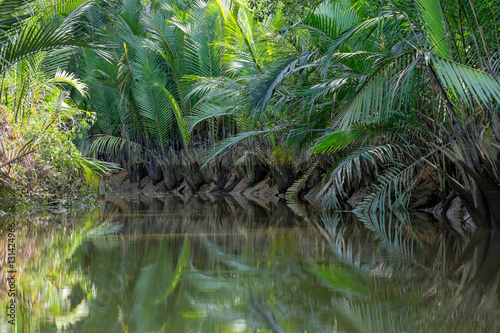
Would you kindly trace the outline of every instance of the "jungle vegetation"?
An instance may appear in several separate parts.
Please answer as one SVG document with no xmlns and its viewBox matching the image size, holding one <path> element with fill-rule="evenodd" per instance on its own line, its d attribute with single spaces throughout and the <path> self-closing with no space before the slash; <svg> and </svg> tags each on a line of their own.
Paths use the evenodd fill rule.
<svg viewBox="0 0 500 333">
<path fill-rule="evenodd" d="M 109 58 L 87 51 L 82 59 L 81 79 L 89 85 L 88 107 L 97 117 L 89 132 L 87 147 L 93 155 L 125 165 L 132 179 L 148 173 L 155 182 L 167 177 L 166 186 L 174 188 L 187 173 L 202 173 L 189 184 L 196 190 L 203 177 L 217 182 L 216 170 L 225 166 L 214 165 L 220 156 L 237 155 L 228 163 L 242 166 L 243 172 L 251 181 L 259 180 L 256 169 L 263 168 L 277 179 L 284 179 L 282 188 L 298 191 L 316 168 L 323 177 L 322 199 L 326 207 L 339 207 L 356 185 L 371 185 L 371 192 L 355 210 L 367 213 L 406 208 L 418 176 L 430 168 L 438 173 L 444 196 L 453 191 L 465 206 L 478 226 L 496 226 L 500 215 L 496 203 L 500 199 L 498 103 L 500 96 L 499 70 L 500 66 L 498 4 L 486 1 L 464 1 L 450 2 L 434 0 L 404 1 L 326 1 L 319 3 L 301 3 L 293 13 L 285 3 L 228 1 L 128 1 L 108 3 L 94 13 L 99 43 L 108 45 Z M 202 152 L 178 161 L 172 157 L 178 151 Z M 253 13 L 266 5 L 273 10 Z"/>
<path fill-rule="evenodd" d="M 84 97 L 88 87 L 68 71 L 70 63 L 79 48 L 83 47 L 96 49 L 86 33 L 82 18 L 92 5 L 84 1 L 58 1 L 6 0 L 0 3 L 0 75 L 1 79 L 0 94 L 0 209 L 14 209 L 24 202 L 52 203 L 62 201 L 88 199 L 94 195 L 87 185 L 97 186 L 98 174 L 104 175 L 114 165 L 85 158 L 73 143 L 81 129 L 89 126 L 94 116 L 87 111 L 78 108 L 71 95 L 79 94 Z"/>
<path fill-rule="evenodd" d="M 457 195 L 478 227 L 497 227 L 500 221 L 500 151 L 500 130 L 498 117 L 500 94 L 499 3 L 483 0 L 353 1 L 287 1 L 124 0 L 87 2 L 76 9 L 64 7 L 48 25 L 59 24 L 71 30 L 54 39 L 54 46 L 40 45 L 23 58 L 3 49 L 2 53 L 12 64 L 35 59 L 43 52 L 54 58 L 58 49 L 71 49 L 71 61 L 60 67 L 75 75 L 87 89 L 85 94 L 78 94 L 74 84 L 69 95 L 76 108 L 89 112 L 94 120 L 90 126 L 81 126 L 72 141 L 84 155 L 120 164 L 133 182 L 149 175 L 154 184 L 162 182 L 167 190 L 175 189 L 184 179 L 195 193 L 205 183 L 213 182 L 223 187 L 228 171 L 234 169 L 252 185 L 270 174 L 281 192 L 292 198 L 310 185 L 322 181 L 321 197 L 325 208 L 340 208 L 352 192 L 361 186 L 368 186 L 371 191 L 355 209 L 359 214 L 370 215 L 406 209 L 420 176 L 429 171 L 437 173 L 443 198 Z M 50 32 L 32 11 L 30 15 L 16 10 L 17 22 L 27 29 L 41 29 L 39 33 L 8 29 L 5 39 L 21 52 L 32 44 L 30 39 Z M 11 99 L 11 113 L 16 114 L 23 96 Z M 15 68 L 3 70 L 8 83 Z M 22 78 L 14 90 L 23 95 Z"/>
</svg>

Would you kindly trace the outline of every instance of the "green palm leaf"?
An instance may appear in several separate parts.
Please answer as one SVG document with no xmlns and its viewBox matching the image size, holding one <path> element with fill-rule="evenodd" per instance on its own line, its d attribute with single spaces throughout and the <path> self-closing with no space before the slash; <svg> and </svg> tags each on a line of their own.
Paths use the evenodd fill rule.
<svg viewBox="0 0 500 333">
<path fill-rule="evenodd" d="M 272 129 L 274 130 L 269 130 L 253 131 L 245 132 L 233 137 L 227 139 L 220 142 L 213 147 L 209 153 L 209 154 L 204 157 L 202 161 L 203 163 L 202 167 L 205 167 L 214 157 L 238 143 L 242 141 L 250 138 L 256 136 L 260 136 L 264 134 L 269 134 L 278 131 L 280 129 Z"/>
<path fill-rule="evenodd" d="M 64 48 L 69 48 L 86 46 L 90 46 L 78 32 L 77 26 L 80 21 L 80 17 L 92 4 L 88 2 L 81 1 L 81 5 L 70 13 L 66 18 L 61 19 L 56 16 L 46 22 L 47 17 L 36 17 L 23 24 L 19 30 L 15 34 L 10 34 L 7 38 L 3 37 L 3 44 L 0 48 L 0 72 L 3 72 L 13 64 L 18 61 L 24 58 L 39 52 L 54 50 Z M 50 13 L 43 12 L 38 15 L 50 15 Z"/>
<path fill-rule="evenodd" d="M 388 144 L 380 146 L 364 146 L 351 153 L 336 163 L 332 168 L 328 175 L 328 179 L 318 195 L 320 197 L 325 194 L 323 202 L 326 206 L 336 207 L 340 207 L 340 203 L 337 198 L 347 198 L 347 193 L 345 192 L 346 184 L 357 184 L 363 177 L 363 170 L 367 170 L 370 168 L 376 168 L 380 164 L 395 160 L 397 155 L 404 155 L 405 151 L 411 150 L 413 147 L 404 147 L 396 145 Z"/>
<path fill-rule="evenodd" d="M 275 63 L 274 67 L 261 76 L 258 80 L 251 84 L 247 94 L 248 104 L 255 114 L 261 116 L 265 110 L 268 104 L 271 100 L 275 91 L 283 82 L 286 78 L 297 72 L 313 67 L 318 66 L 314 62 L 316 54 L 315 52 L 305 52 L 279 60 Z"/>
<path fill-rule="evenodd" d="M 133 90 L 133 95 L 138 107 L 140 113 L 144 120 L 144 124 L 150 134 L 157 142 L 163 152 L 169 140 L 169 134 L 171 129 L 174 113 L 170 98 L 171 96 L 165 88 L 161 81 L 165 82 L 165 79 L 160 75 L 161 71 L 158 61 L 153 55 L 137 50 L 136 55 L 136 59 L 134 59 L 134 67 L 137 80 L 134 85 Z"/>
<path fill-rule="evenodd" d="M 117 155 L 121 154 L 125 149 L 131 152 L 136 155 L 139 155 L 144 148 L 144 147 L 132 141 L 128 140 L 124 138 L 107 135 L 96 135 L 93 139 L 92 143 L 89 149 L 89 156 L 96 156 L 102 152 L 111 152 Z"/>
<path fill-rule="evenodd" d="M 198 124 L 209 119 L 218 117 L 226 115 L 230 115 L 234 114 L 235 109 L 232 105 L 222 106 L 211 103 L 201 103 L 197 108 L 193 110 L 192 114 L 187 118 L 187 126 L 192 130 Z"/>
<path fill-rule="evenodd" d="M 440 82 L 446 87 L 449 94 L 467 104 L 473 109 L 476 103 L 485 106 L 492 102 L 500 103 L 500 89 L 499 78 L 485 72 L 436 56 L 431 56 L 433 68 L 435 71 Z"/>
<path fill-rule="evenodd" d="M 436 53 L 443 57 L 448 58 L 450 57 L 450 55 L 446 39 L 446 28 L 442 13 L 441 5 L 439 0 L 418 0 L 417 2 L 420 13 L 425 25 L 427 34 L 428 34 L 430 43 L 431 43 L 430 47 L 434 48 Z"/>
</svg>

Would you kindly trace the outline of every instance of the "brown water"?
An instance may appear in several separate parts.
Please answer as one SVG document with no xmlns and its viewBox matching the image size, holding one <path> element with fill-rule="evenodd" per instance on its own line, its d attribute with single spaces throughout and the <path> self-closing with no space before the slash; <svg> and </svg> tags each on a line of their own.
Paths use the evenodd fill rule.
<svg viewBox="0 0 500 333">
<path fill-rule="evenodd" d="M 319 213 L 305 207 L 256 203 L 228 198 L 211 201 L 195 197 L 186 202 L 176 197 L 129 200 L 108 200 L 100 208 L 83 214 L 64 212 L 33 215 L 5 216 L 1 218 L 0 251 L 2 270 L 7 272 L 8 225 L 15 222 L 16 270 L 15 325 L 9 324 L 5 311 L 0 316 L 0 331 L 37 332 L 285 332 L 491 332 L 500 331 L 499 296 L 500 237 L 498 232 L 482 232 L 460 239 L 441 228 L 439 223 L 423 215 L 380 221 L 365 219 L 360 221 L 349 215 Z M 0 300 L 4 309 L 10 300 L 6 275 L 1 275 Z"/>
</svg>

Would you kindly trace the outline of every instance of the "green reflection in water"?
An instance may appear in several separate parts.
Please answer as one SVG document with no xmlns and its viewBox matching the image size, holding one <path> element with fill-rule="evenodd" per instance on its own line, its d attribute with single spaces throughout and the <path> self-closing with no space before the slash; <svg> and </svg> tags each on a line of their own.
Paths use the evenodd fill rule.
<svg viewBox="0 0 500 333">
<path fill-rule="evenodd" d="M 464 242 L 440 229 L 438 224 L 424 216 L 412 216 L 407 228 L 394 229 L 387 223 L 383 232 L 365 227 L 383 224 L 368 220 L 358 221 L 350 215 L 318 214 L 301 207 L 291 210 L 286 205 L 266 206 L 231 198 L 205 201 L 197 197 L 185 202 L 176 197 L 135 200 L 108 200 L 99 209 L 86 215 L 56 214 L 41 216 L 20 216 L 4 218 L 3 225 L 15 220 L 18 226 L 17 235 L 18 298 L 17 332 L 55 332 L 63 330 L 77 332 L 396 332 L 497 331 L 499 327 L 499 232 L 480 231 Z M 4 280 L 0 299 L 4 308 L 7 300 Z M 6 252 L 5 231 L 0 240 L 0 251 Z M 10 327 L 3 313 L 0 322 L 6 332 Z"/>
</svg>

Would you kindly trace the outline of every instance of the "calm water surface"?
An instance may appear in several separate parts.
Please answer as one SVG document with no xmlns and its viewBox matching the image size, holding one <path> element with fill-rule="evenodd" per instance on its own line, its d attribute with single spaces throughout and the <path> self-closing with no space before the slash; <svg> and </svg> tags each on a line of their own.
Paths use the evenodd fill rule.
<svg viewBox="0 0 500 333">
<path fill-rule="evenodd" d="M 8 224 L 16 224 L 16 326 L 9 325 L 5 310 L 0 314 L 0 330 L 7 332 L 382 332 L 500 332 L 499 295 L 500 233 L 487 231 L 457 237 L 426 216 L 411 216 L 407 227 L 395 227 L 397 220 L 376 221 L 368 219 L 358 220 L 349 215 L 319 213 L 306 207 L 256 203 L 228 197 L 210 201 L 195 197 L 187 201 L 176 197 L 107 200 L 97 209 L 81 214 L 62 212 L 39 215 L 7 216 L 0 218 L 0 253 L 2 270 L 7 273 Z M 4 273 L 0 282 L 0 301 L 4 309 L 10 300 L 6 278 Z"/>
</svg>

